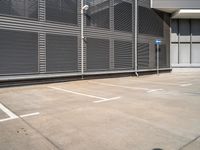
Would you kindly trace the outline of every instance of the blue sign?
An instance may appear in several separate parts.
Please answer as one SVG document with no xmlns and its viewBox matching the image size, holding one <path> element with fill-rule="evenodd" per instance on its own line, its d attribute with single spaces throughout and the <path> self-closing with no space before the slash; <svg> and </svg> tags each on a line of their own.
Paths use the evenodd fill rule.
<svg viewBox="0 0 200 150">
<path fill-rule="evenodd" d="M 161 40 L 158 39 L 155 41 L 156 45 L 161 45 Z"/>
</svg>

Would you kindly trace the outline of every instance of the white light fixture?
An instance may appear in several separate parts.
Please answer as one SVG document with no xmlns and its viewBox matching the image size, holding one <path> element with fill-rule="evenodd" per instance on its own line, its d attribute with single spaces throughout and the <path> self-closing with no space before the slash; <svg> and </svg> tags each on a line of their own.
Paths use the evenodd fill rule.
<svg viewBox="0 0 200 150">
<path fill-rule="evenodd" d="M 88 10 L 89 8 L 89 6 L 88 5 L 84 5 L 82 8 L 82 10 Z"/>
</svg>

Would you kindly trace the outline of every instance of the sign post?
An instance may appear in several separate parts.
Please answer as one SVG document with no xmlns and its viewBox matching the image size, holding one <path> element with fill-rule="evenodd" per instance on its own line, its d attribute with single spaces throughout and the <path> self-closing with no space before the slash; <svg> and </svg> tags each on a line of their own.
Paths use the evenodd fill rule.
<svg viewBox="0 0 200 150">
<path fill-rule="evenodd" d="M 157 39 L 155 42 L 156 46 L 157 58 L 157 73 L 159 76 L 159 51 L 161 43 L 161 40 Z"/>
</svg>

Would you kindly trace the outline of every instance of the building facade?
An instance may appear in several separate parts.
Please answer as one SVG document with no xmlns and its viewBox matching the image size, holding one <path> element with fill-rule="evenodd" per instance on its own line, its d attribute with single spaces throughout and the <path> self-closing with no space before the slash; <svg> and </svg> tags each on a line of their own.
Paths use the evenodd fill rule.
<svg viewBox="0 0 200 150">
<path fill-rule="evenodd" d="M 198 0 L 152 0 L 152 8 L 161 10 L 162 11 L 166 12 L 171 13 L 171 19 L 172 17 L 171 24 L 171 65 L 174 67 L 200 67 L 200 1 Z"/>
<path fill-rule="evenodd" d="M 170 13 L 157 10 L 151 8 L 151 0 L 84 0 L 83 2 L 80 0 L 0 0 L 0 80 L 15 79 L 22 79 L 58 77 L 118 73 L 146 71 L 156 70 L 159 63 L 159 70 L 170 70 Z M 81 10 L 83 5 L 88 5 L 89 9 L 84 11 L 83 18 L 83 30 L 81 27 Z M 156 38 L 162 41 L 159 51 L 159 56 L 157 53 L 155 43 Z M 83 49 L 81 46 L 81 30 L 84 35 L 83 42 Z"/>
</svg>

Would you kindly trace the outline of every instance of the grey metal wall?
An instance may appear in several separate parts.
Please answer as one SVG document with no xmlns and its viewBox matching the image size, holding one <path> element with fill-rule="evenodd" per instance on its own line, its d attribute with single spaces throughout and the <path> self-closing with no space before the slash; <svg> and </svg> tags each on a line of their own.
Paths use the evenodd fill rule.
<svg viewBox="0 0 200 150">
<path fill-rule="evenodd" d="M 36 75 L 47 75 L 66 74 L 81 75 L 81 69 L 80 24 L 81 16 L 80 12 L 81 0 L 20 0 L 7 0 L 5 1 L 0 1 L 0 53 L 5 55 L 0 55 L 0 75 L 4 76 L 9 75 L 22 74 Z M 125 72 L 133 72 L 136 70 L 150 69 L 155 68 L 155 46 L 152 42 L 158 37 L 163 40 L 163 46 L 161 49 L 160 57 L 162 57 L 162 68 L 169 67 L 168 55 L 169 27 L 168 19 L 170 15 L 159 12 L 150 9 L 150 0 L 138 0 L 138 11 L 139 15 L 138 34 L 138 43 L 135 43 L 135 27 L 135 17 L 135 0 L 85 0 L 84 3 L 90 5 L 89 9 L 84 14 L 84 74 L 93 74 Z M 138 62 L 139 66 L 135 69 L 135 45 L 138 44 Z"/>
<path fill-rule="evenodd" d="M 169 14 L 156 10 L 150 8 L 150 0 L 139 0 L 138 3 L 138 69 L 141 70 L 152 69 L 156 69 L 157 67 L 157 60 L 155 42 L 156 39 L 160 39 L 162 42 L 159 52 L 160 59 L 159 60 L 160 68 L 170 68 L 170 14 Z"/>
<path fill-rule="evenodd" d="M 4 76 L 4 75 L 27 74 L 32 75 L 36 75 L 58 73 L 69 73 L 80 74 L 80 43 L 80 0 L 22 0 L 7 0 L 5 1 L 0 1 L 0 30 L 1 34 L 0 43 L 1 43 L 0 50 L 1 56 L 0 74 Z M 6 57 L 3 59 L 2 57 Z"/>
<path fill-rule="evenodd" d="M 175 19 L 177 20 L 172 20 L 172 24 L 171 43 L 171 60 L 173 67 L 190 67 L 188 66 L 195 67 L 200 67 L 200 20 L 198 19 Z"/>
<path fill-rule="evenodd" d="M 85 72 L 87 73 L 103 71 L 109 72 L 122 71 L 120 70 L 127 71 L 131 71 L 135 70 L 134 65 L 134 54 L 135 50 L 134 46 L 135 44 L 134 40 L 135 34 L 135 0 L 125 0 L 127 1 L 121 0 L 86 0 L 85 3 L 89 5 L 89 9 L 85 15 L 85 31 L 84 33 L 86 37 L 85 42 Z"/>
</svg>

